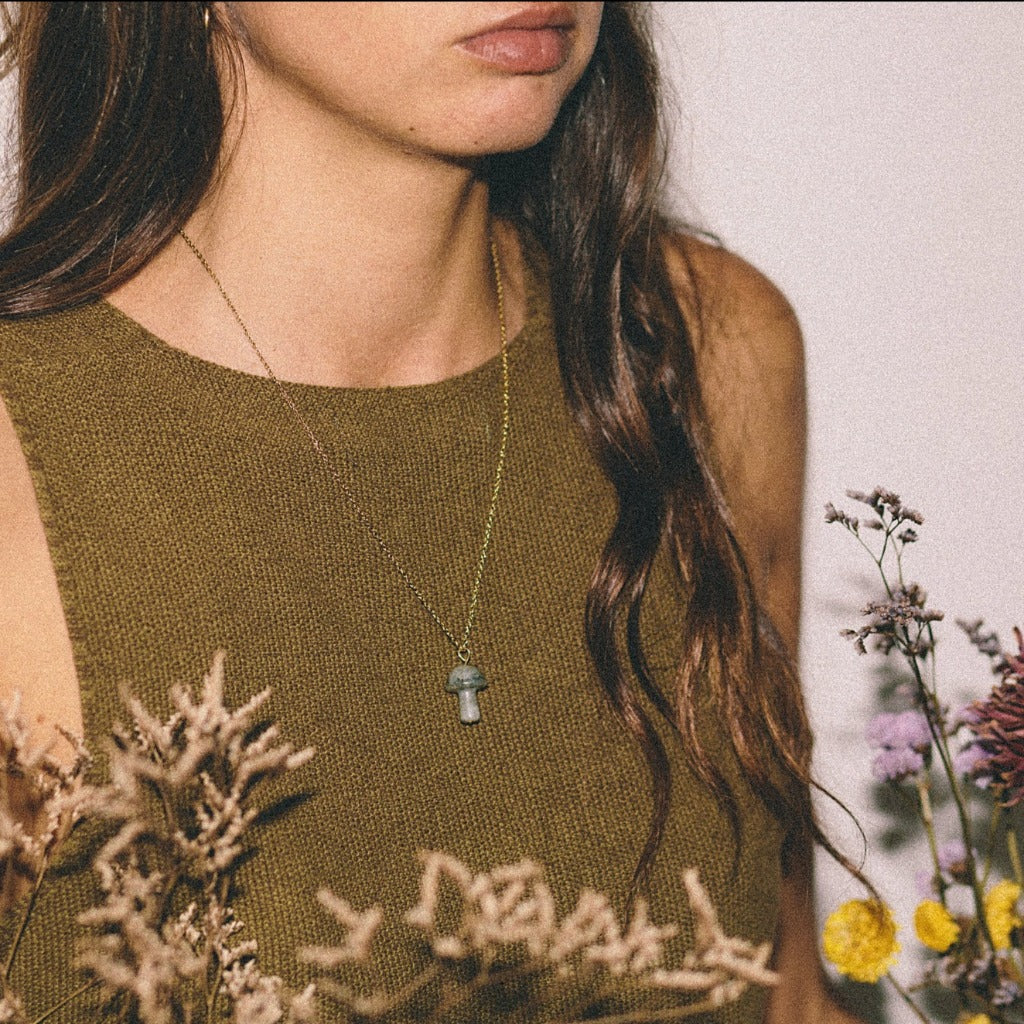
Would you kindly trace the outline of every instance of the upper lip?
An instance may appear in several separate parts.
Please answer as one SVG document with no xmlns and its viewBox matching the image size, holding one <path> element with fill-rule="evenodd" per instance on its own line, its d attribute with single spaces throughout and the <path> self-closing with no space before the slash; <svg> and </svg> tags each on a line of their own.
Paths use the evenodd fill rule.
<svg viewBox="0 0 1024 1024">
<path fill-rule="evenodd" d="M 499 19 L 465 37 L 469 39 L 504 30 L 534 30 L 558 28 L 565 29 L 574 27 L 575 20 L 571 6 L 566 3 L 532 3 L 520 10 L 504 18 Z"/>
</svg>

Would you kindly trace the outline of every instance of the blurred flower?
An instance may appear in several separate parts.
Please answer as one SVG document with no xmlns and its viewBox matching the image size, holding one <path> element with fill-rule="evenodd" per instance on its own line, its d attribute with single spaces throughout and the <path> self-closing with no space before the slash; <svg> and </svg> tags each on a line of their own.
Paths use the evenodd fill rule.
<svg viewBox="0 0 1024 1024">
<path fill-rule="evenodd" d="M 996 686 L 987 700 L 975 702 L 972 706 L 979 719 L 968 726 L 975 737 L 975 744 L 984 752 L 972 768 L 972 774 L 982 774 L 990 779 L 989 786 L 1001 803 L 1008 808 L 1024 800 L 1024 681 L 1009 675 L 1003 682 Z"/>
<path fill-rule="evenodd" d="M 1018 1001 L 1021 995 L 1021 988 L 1019 984 L 1010 979 L 1003 979 L 999 984 L 992 996 L 992 1003 L 996 1006 L 1008 1006 Z"/>
<path fill-rule="evenodd" d="M 1011 931 L 1022 924 L 1022 919 L 1016 913 L 1016 904 L 1021 894 L 1021 888 L 1017 883 L 1007 880 L 1002 880 L 995 885 L 985 894 L 984 903 L 986 922 L 996 950 L 1009 950 Z"/>
<path fill-rule="evenodd" d="M 961 839 L 955 839 L 942 843 L 939 847 L 937 853 L 938 862 L 940 869 L 950 875 L 954 875 L 965 870 L 967 859 L 967 848 Z"/>
<path fill-rule="evenodd" d="M 973 702 L 958 709 L 953 715 L 950 721 L 951 731 L 962 725 L 966 725 L 975 723 L 979 720 L 979 716 Z"/>
<path fill-rule="evenodd" d="M 914 709 L 896 713 L 881 713 L 874 716 L 868 724 L 866 735 L 870 746 L 883 749 L 912 748 L 923 752 L 931 746 L 931 735 L 926 716 L 921 712 Z"/>
<path fill-rule="evenodd" d="M 986 1014 L 980 1013 L 965 1017 L 959 1018 L 958 1024 L 992 1024 L 991 1018 Z"/>
<path fill-rule="evenodd" d="M 968 851 L 962 839 L 955 839 L 943 843 L 938 847 L 937 856 L 940 869 L 953 881 L 968 884 L 972 883 L 968 863 Z"/>
<path fill-rule="evenodd" d="M 895 961 L 900 946 L 895 937 L 897 929 L 889 908 L 880 902 L 855 899 L 844 903 L 827 918 L 823 932 L 823 946 L 825 955 L 839 971 L 857 981 L 876 982 L 885 974 Z"/>
<path fill-rule="evenodd" d="M 988 756 L 983 746 L 977 742 L 971 742 L 960 750 L 953 758 L 953 769 L 959 775 L 968 776 L 982 783 L 983 787 L 988 785 L 991 780 L 986 776 L 982 776 Z"/>
<path fill-rule="evenodd" d="M 892 781 L 896 782 L 904 780 L 922 770 L 924 766 L 923 756 L 917 751 L 907 748 L 899 749 L 885 749 L 879 752 L 872 762 L 871 771 L 876 780 L 880 782 Z"/>
<path fill-rule="evenodd" d="M 0 1001 L 0 1024 L 22 1024 L 27 1021 L 20 998 L 12 992 L 8 992 Z"/>
<path fill-rule="evenodd" d="M 949 912 L 942 904 L 932 900 L 923 900 L 916 909 L 914 916 L 914 927 L 918 938 L 925 946 L 938 952 L 944 952 L 959 938 L 960 928 Z"/>
<path fill-rule="evenodd" d="M 866 730 L 866 737 L 870 746 L 880 751 L 872 763 L 872 772 L 877 781 L 900 781 L 922 770 L 924 766 L 924 754 L 931 746 L 931 735 L 926 717 L 922 712 L 913 710 L 896 713 L 881 713 L 873 717 Z"/>
<path fill-rule="evenodd" d="M 920 899 L 930 899 L 939 894 L 938 880 L 935 873 L 929 869 L 920 869 L 915 872 L 914 878 L 915 884 L 915 889 Z"/>
</svg>

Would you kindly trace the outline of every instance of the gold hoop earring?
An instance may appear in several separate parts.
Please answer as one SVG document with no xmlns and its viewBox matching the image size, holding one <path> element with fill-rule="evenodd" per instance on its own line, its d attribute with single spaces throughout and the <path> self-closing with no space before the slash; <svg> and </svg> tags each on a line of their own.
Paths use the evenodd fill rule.
<svg viewBox="0 0 1024 1024">
<path fill-rule="evenodd" d="M 203 4 L 203 23 L 204 31 L 209 33 L 210 21 L 211 17 L 210 6 L 207 4 Z"/>
</svg>

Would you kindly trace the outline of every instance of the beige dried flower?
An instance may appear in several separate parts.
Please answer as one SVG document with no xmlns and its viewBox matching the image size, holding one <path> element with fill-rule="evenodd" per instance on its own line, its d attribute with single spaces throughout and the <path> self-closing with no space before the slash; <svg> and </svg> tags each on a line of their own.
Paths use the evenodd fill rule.
<svg viewBox="0 0 1024 1024">
<path fill-rule="evenodd" d="M 683 872 L 683 882 L 695 919 L 695 949 L 685 954 L 679 968 L 654 970 L 647 979 L 652 986 L 682 991 L 704 993 L 713 1006 L 736 1000 L 750 984 L 773 986 L 778 983 L 778 975 L 767 967 L 772 951 L 771 943 L 756 945 L 744 939 L 727 936 L 721 927 L 716 911 L 693 868 Z"/>
<path fill-rule="evenodd" d="M 224 706 L 224 654 L 216 654 L 197 695 L 182 685 L 171 689 L 174 710 L 166 722 L 150 714 L 139 700 L 126 695 L 131 727 L 117 729 L 110 755 L 110 785 L 105 788 L 100 813 L 120 826 L 94 861 L 105 900 L 80 916 L 79 921 L 95 932 L 83 943 L 79 964 L 111 993 L 126 998 L 144 1024 L 166 1024 L 175 1019 L 197 1019 L 197 981 L 220 977 L 212 999 L 224 995 L 238 1024 L 267 1024 L 286 1020 L 291 1011 L 280 979 L 259 972 L 255 941 L 233 941 L 241 926 L 224 900 L 232 870 L 244 850 L 248 831 L 259 811 L 251 799 L 259 783 L 303 765 L 313 755 L 311 749 L 297 751 L 274 727 L 258 728 L 256 714 L 270 694 L 265 690 L 236 710 Z M 164 920 L 177 886 L 187 885 L 204 894 L 175 919 Z M 312 1020 L 305 1008 L 313 996 L 299 1001 L 296 1020 Z"/>
<path fill-rule="evenodd" d="M 9 992 L 0 1000 L 0 1024 L 28 1024 L 28 1019 L 24 1012 L 24 1008 L 20 999 L 16 994 Z"/>
<path fill-rule="evenodd" d="M 176 1019 L 183 984 L 204 972 L 207 963 L 196 952 L 188 938 L 190 922 L 179 919 L 163 921 L 165 878 L 158 873 L 144 873 L 133 854 L 123 863 L 104 863 L 99 873 L 104 895 L 103 903 L 82 913 L 78 918 L 81 924 L 100 931 L 83 941 L 78 963 L 111 994 L 122 993 L 132 999 L 142 1024 L 169 1024 Z"/>
<path fill-rule="evenodd" d="M 383 920 L 383 910 L 379 905 L 362 912 L 355 911 L 348 902 L 325 889 L 320 889 L 316 898 L 340 926 L 347 930 L 340 945 L 328 947 L 322 946 L 301 947 L 297 954 L 300 960 L 328 970 L 333 969 L 345 963 L 366 963 L 370 957 L 372 944 Z"/>
<path fill-rule="evenodd" d="M 480 953 L 490 953 L 503 946 L 524 943 L 531 956 L 540 956 L 549 944 L 555 925 L 555 906 L 550 890 L 543 880 L 543 868 L 529 859 L 514 864 L 498 866 L 493 871 L 476 875 L 467 890 L 463 928 L 471 948 Z"/>
<path fill-rule="evenodd" d="M 441 887 L 445 879 L 455 886 L 465 900 L 474 875 L 461 861 L 449 855 L 434 851 L 420 852 L 420 859 L 423 865 L 418 903 L 405 914 L 404 919 L 406 923 L 427 933 L 435 954 L 441 958 L 460 959 L 469 955 L 471 950 L 460 934 L 454 933 L 446 935 L 438 933 L 436 917 L 441 893 Z"/>
<path fill-rule="evenodd" d="M 619 922 L 607 896 L 592 889 L 583 889 L 580 894 L 575 909 L 562 920 L 554 932 L 547 954 L 548 958 L 556 964 L 562 964 L 578 952 L 610 940 L 619 933 Z"/>
<path fill-rule="evenodd" d="M 449 855 L 435 851 L 427 851 L 419 854 L 423 866 L 419 902 L 405 916 L 406 923 L 426 932 L 435 955 L 443 959 L 463 959 L 474 954 L 493 955 L 500 947 L 523 943 L 532 956 L 539 956 L 546 950 L 555 929 L 555 911 L 553 898 L 543 879 L 543 868 L 529 860 L 499 866 L 488 872 L 474 874 L 466 865 Z M 442 884 L 446 880 L 454 886 L 462 901 L 461 919 L 454 932 L 440 933 L 437 916 Z"/>
<path fill-rule="evenodd" d="M 646 900 L 638 899 L 625 934 L 620 932 L 617 922 L 614 929 L 606 929 L 601 940 L 584 948 L 584 957 L 593 962 L 601 964 L 614 975 L 630 974 L 639 976 L 659 966 L 664 956 L 664 944 L 678 934 L 678 927 L 672 924 L 663 926 L 654 925 L 649 919 L 649 910 Z"/>
<path fill-rule="evenodd" d="M 62 729 L 55 729 L 53 739 L 44 745 L 32 744 L 30 730 L 21 710 L 21 695 L 16 691 L 10 703 L 0 701 L 0 892 L 9 888 L 11 875 L 36 879 L 45 868 L 56 847 L 97 800 L 97 791 L 83 782 L 92 760 L 81 739 Z M 67 764 L 51 756 L 54 745 L 62 740 L 71 748 L 72 756 Z"/>
<path fill-rule="evenodd" d="M 727 936 L 694 870 L 682 876 L 695 921 L 695 949 L 685 954 L 677 968 L 663 969 L 666 944 L 680 932 L 677 924 L 654 925 L 646 902 L 638 899 L 626 927 L 621 926 L 607 896 L 590 888 L 582 891 L 573 910 L 559 922 L 541 866 L 527 859 L 477 874 L 455 857 L 436 850 L 420 853 L 422 868 L 418 903 L 405 915 L 406 923 L 426 934 L 436 960 L 395 994 L 380 990 L 364 996 L 332 978 L 318 979 L 319 992 L 358 1017 L 382 1017 L 402 1006 L 459 961 L 454 976 L 441 985 L 442 998 L 430 1019 L 445 1020 L 446 1010 L 490 985 L 551 970 L 561 978 L 575 975 L 578 982 L 590 983 L 596 967 L 615 977 L 629 975 L 637 985 L 701 996 L 699 1003 L 671 1009 L 663 1019 L 692 1016 L 738 998 L 750 984 L 773 985 L 778 977 L 766 967 L 772 948 Z M 329 969 L 364 957 L 352 955 L 350 935 L 341 947 L 305 949 L 302 958 Z M 344 927 L 357 930 L 364 920 L 379 926 L 378 907 L 359 915 L 343 899 L 320 897 Z M 509 945 L 523 945 L 530 956 L 517 963 L 501 956 Z M 442 931 L 439 916 L 457 921 L 450 931 Z M 644 1020 L 662 1020 L 664 1015 L 653 1009 Z M 476 959 L 476 974 L 466 975 L 467 963 Z"/>
</svg>

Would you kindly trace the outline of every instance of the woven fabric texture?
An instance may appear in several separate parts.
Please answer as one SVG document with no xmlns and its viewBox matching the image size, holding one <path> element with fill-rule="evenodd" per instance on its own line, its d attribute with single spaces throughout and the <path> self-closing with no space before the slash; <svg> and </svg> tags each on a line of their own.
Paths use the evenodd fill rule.
<svg viewBox="0 0 1024 1024">
<path fill-rule="evenodd" d="M 71 312 L 0 325 L 0 388 L 28 455 L 73 642 L 89 741 L 96 747 L 122 713 L 117 689 L 125 682 L 153 708 L 167 710 L 167 688 L 174 681 L 198 682 L 217 648 L 227 651 L 228 692 L 234 702 L 272 686 L 268 709 L 287 738 L 316 747 L 316 758 L 269 797 L 301 796 L 258 831 L 258 852 L 241 870 L 238 910 L 248 937 L 258 939 L 263 969 L 300 983 L 295 947 L 331 941 L 334 932 L 313 896 L 325 884 L 359 908 L 382 901 L 394 923 L 416 900 L 418 849 L 446 850 L 478 870 L 527 857 L 543 861 L 563 913 L 585 885 L 607 891 L 621 912 L 651 813 L 650 781 L 639 750 L 611 714 L 588 659 L 583 636 L 584 601 L 591 573 L 614 518 L 615 496 L 588 454 L 563 398 L 542 260 L 533 259 L 528 322 L 510 345 L 512 430 L 507 466 L 473 640 L 474 660 L 488 677 L 479 726 L 460 726 L 455 700 L 443 690 L 455 653 L 360 525 L 270 381 L 199 360 L 167 345 L 103 301 Z M 291 388 L 300 407 L 403 564 L 455 632 L 461 632 L 492 483 L 500 426 L 500 364 L 497 358 L 462 376 L 427 386 L 379 389 Z M 688 920 L 679 871 L 695 864 L 731 932 L 759 941 L 774 934 L 781 832 L 739 778 L 716 708 L 703 715 L 705 740 L 737 790 L 744 825 L 738 857 L 727 818 L 686 767 L 678 741 L 662 728 L 675 770 L 671 817 L 649 890 L 654 920 Z M 15 978 L 36 1013 L 75 988 L 73 918 L 87 886 L 69 855 L 66 876 L 47 887 L 19 956 Z M 658 565 L 642 623 L 651 665 L 665 687 L 685 639 L 678 628 L 683 597 L 671 574 Z M 392 923 L 378 942 L 383 982 L 396 987 L 415 973 L 423 955 L 404 927 Z M 763 1014 L 763 995 L 754 991 L 715 1021 L 754 1024 Z M 97 1020 L 87 999 L 70 1004 L 52 1022 Z"/>
</svg>

